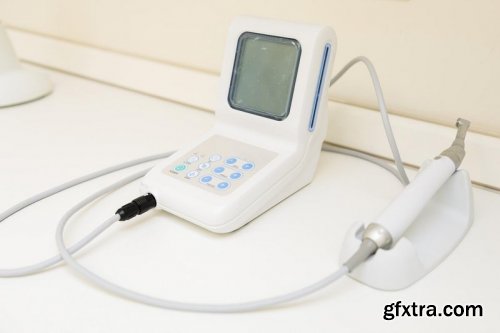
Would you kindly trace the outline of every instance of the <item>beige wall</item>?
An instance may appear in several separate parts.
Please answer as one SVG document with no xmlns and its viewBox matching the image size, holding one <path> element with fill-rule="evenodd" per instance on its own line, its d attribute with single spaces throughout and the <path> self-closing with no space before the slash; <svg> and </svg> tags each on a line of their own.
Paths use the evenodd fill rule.
<svg viewBox="0 0 500 333">
<path fill-rule="evenodd" d="M 232 1 L 228 0 L 201 1 L 143 0 L 0 0 L 0 19 L 12 26 L 118 51 L 217 73 L 221 64 L 226 31 L 232 17 L 240 14 L 253 15 L 329 24 L 336 29 L 339 42 L 337 69 L 355 55 L 366 55 L 373 60 L 379 72 L 391 112 L 415 118 L 451 125 L 456 117 L 461 116 L 471 119 L 475 131 L 500 137 L 500 1 L 490 0 L 413 0 L 407 1 L 385 0 L 327 0 L 323 1 L 263 0 Z M 331 98 L 352 104 L 375 108 L 376 104 L 366 73 L 359 67 L 332 91 Z"/>
</svg>

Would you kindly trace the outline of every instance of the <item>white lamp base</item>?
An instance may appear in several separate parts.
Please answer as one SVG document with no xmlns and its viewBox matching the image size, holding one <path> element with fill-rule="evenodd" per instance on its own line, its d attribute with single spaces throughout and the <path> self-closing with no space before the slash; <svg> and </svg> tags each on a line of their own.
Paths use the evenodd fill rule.
<svg viewBox="0 0 500 333">
<path fill-rule="evenodd" d="M 13 69 L 0 73 L 0 107 L 6 107 L 20 104 L 32 101 L 48 95 L 52 92 L 52 85 L 47 76 L 44 74 L 20 68 L 13 68 Z"/>
</svg>

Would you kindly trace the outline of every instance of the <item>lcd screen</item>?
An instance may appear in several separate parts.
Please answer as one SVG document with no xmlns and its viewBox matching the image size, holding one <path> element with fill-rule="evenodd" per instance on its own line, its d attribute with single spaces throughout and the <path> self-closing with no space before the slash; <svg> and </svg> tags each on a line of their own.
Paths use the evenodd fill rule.
<svg viewBox="0 0 500 333">
<path fill-rule="evenodd" d="M 231 107 L 238 110 L 252 113 L 277 120 L 284 120 L 289 114 L 300 57 L 301 50 L 299 42 L 295 39 L 245 32 L 239 37 L 228 100 Z"/>
</svg>

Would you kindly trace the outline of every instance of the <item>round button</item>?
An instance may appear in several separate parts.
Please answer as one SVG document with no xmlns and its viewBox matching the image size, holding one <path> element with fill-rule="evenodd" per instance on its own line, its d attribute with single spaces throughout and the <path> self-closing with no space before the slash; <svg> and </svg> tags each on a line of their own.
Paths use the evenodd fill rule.
<svg viewBox="0 0 500 333">
<path fill-rule="evenodd" d="M 209 159 L 211 162 L 215 162 L 221 160 L 222 157 L 220 155 L 216 154 L 212 155 L 209 158 Z"/>
<path fill-rule="evenodd" d="M 198 162 L 199 157 L 195 155 L 193 155 L 187 159 L 187 162 L 192 163 L 196 162 L 197 160 Z"/>
<path fill-rule="evenodd" d="M 201 169 L 205 169 L 209 167 L 210 165 L 210 163 L 206 162 L 199 164 L 198 168 L 199 167 Z"/>
<path fill-rule="evenodd" d="M 210 176 L 205 176 L 203 177 L 202 177 L 200 181 L 203 183 L 207 183 L 211 181 L 212 179 L 212 177 Z"/>
<path fill-rule="evenodd" d="M 254 164 L 249 162 L 248 163 L 244 163 L 242 166 L 242 169 L 246 170 L 250 170 L 254 168 Z"/>
<path fill-rule="evenodd" d="M 216 167 L 213 171 L 214 173 L 219 174 L 223 172 L 225 170 L 224 167 Z"/>
<path fill-rule="evenodd" d="M 186 169 L 186 165 L 182 164 L 178 165 L 174 168 L 175 171 L 180 172 L 185 170 Z"/>
<path fill-rule="evenodd" d="M 221 182 L 217 184 L 217 188 L 223 190 L 228 188 L 229 187 L 229 183 L 227 182 Z"/>
<path fill-rule="evenodd" d="M 230 158 L 226 160 L 226 164 L 227 164 L 231 165 L 236 163 L 237 162 L 236 158 Z"/>
<path fill-rule="evenodd" d="M 230 177 L 231 179 L 236 180 L 240 178 L 241 178 L 242 174 L 239 172 L 235 172 L 231 174 Z"/>
<path fill-rule="evenodd" d="M 198 176 L 199 172 L 194 170 L 189 172 L 188 172 L 186 176 L 189 178 L 193 178 Z"/>
</svg>

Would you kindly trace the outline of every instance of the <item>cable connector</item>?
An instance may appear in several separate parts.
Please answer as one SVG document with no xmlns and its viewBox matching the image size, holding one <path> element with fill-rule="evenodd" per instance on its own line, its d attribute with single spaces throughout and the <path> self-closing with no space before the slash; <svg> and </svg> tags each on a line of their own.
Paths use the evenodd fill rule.
<svg viewBox="0 0 500 333">
<path fill-rule="evenodd" d="M 156 207 L 157 203 L 155 197 L 149 193 L 149 194 L 139 197 L 133 200 L 129 203 L 123 206 L 117 210 L 115 214 L 120 215 L 120 221 L 125 221 L 130 219 L 138 215 L 140 215 Z"/>
</svg>

